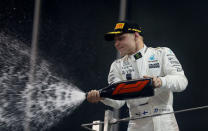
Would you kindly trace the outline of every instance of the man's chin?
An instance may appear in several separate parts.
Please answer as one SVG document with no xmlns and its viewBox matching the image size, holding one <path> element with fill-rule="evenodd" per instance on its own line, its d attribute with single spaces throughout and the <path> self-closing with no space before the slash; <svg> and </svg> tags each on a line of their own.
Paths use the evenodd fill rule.
<svg viewBox="0 0 208 131">
<path fill-rule="evenodd" d="M 124 55 L 128 55 L 124 52 L 119 52 L 121 57 L 126 56 Z"/>
</svg>

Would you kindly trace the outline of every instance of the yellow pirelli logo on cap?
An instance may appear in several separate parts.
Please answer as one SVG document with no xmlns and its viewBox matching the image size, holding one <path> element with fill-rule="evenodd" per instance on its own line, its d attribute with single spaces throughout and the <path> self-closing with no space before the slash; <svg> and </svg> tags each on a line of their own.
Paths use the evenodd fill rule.
<svg viewBox="0 0 208 131">
<path fill-rule="evenodd" d="M 125 23 L 117 23 L 115 27 L 115 29 L 123 29 Z"/>
</svg>

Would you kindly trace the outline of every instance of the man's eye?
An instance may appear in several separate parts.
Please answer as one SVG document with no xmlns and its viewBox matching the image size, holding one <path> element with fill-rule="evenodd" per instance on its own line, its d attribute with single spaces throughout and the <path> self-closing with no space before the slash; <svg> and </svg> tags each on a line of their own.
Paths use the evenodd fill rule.
<svg viewBox="0 0 208 131">
<path fill-rule="evenodd" d="M 119 40 L 119 41 L 124 40 L 124 37 L 120 37 Z"/>
</svg>

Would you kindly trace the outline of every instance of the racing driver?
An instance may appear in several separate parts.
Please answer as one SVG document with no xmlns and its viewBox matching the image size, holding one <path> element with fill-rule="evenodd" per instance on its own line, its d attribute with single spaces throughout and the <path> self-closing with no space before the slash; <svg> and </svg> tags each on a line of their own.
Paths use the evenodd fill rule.
<svg viewBox="0 0 208 131">
<path fill-rule="evenodd" d="M 166 47 L 162 47 L 154 48 L 148 47 L 144 44 L 143 37 L 143 33 L 141 29 L 138 24 L 134 24 L 126 21 L 121 21 L 116 24 L 113 32 L 109 32 L 105 34 L 105 40 L 110 41 L 114 40 L 115 44 L 115 48 L 119 51 L 122 58 L 116 60 L 112 63 L 108 77 L 109 84 L 125 80 L 133 79 L 146 78 L 152 78 L 153 82 L 155 95 L 151 97 L 123 100 L 114 100 L 107 98 L 101 98 L 98 90 L 92 90 L 88 93 L 87 100 L 92 103 L 95 103 L 99 101 L 103 102 L 104 104 L 112 107 L 118 109 L 126 103 L 129 109 L 129 113 L 130 117 L 145 117 L 143 116 L 158 114 L 172 112 L 173 110 L 173 92 L 180 92 L 186 89 L 188 82 L 181 65 L 172 50 Z M 175 118 L 174 114 L 167 114 L 154 117 L 149 117 L 130 121 L 128 127 L 128 131 L 179 131 L 178 125 Z"/>
</svg>

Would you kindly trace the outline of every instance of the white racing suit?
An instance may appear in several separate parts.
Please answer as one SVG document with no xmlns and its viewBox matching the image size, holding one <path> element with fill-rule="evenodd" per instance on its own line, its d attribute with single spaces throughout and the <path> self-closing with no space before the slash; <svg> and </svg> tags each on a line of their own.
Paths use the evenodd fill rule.
<svg viewBox="0 0 208 131">
<path fill-rule="evenodd" d="M 133 116 L 142 117 L 149 115 L 152 115 L 160 113 L 165 113 L 173 111 L 173 92 L 179 92 L 183 91 L 186 87 L 188 83 L 187 79 L 184 74 L 182 67 L 178 60 L 174 54 L 169 48 L 165 47 L 153 48 L 149 48 L 145 46 L 138 52 L 134 54 L 129 56 L 125 56 L 122 58 L 117 60 L 112 63 L 108 79 L 109 84 L 111 84 L 122 80 L 126 80 L 129 75 L 134 79 L 143 78 L 144 75 L 151 76 L 159 76 L 162 82 L 162 87 L 154 89 L 155 93 L 154 97 L 150 97 L 135 99 L 124 100 L 122 101 L 118 100 L 114 100 L 106 98 L 102 101 L 104 104 L 112 107 L 118 109 L 126 103 L 129 109 L 129 113 L 130 117 L 135 117 Z M 130 120 L 128 127 L 128 131 L 179 131 L 179 130 L 174 114 L 160 115 L 162 116 L 151 117 L 135 120 Z"/>
</svg>

